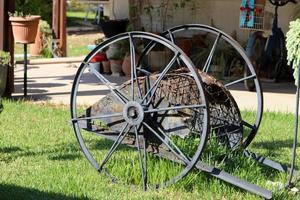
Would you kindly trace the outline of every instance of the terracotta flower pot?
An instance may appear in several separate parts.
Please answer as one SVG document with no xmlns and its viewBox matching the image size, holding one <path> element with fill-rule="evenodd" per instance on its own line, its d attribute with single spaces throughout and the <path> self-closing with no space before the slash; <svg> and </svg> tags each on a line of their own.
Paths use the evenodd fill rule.
<svg viewBox="0 0 300 200">
<path fill-rule="evenodd" d="M 126 77 L 127 76 L 131 76 L 131 56 L 129 55 L 127 56 L 125 56 L 122 64 L 122 70 Z M 135 55 L 136 65 L 139 59 L 139 55 L 135 54 L 137 55 Z"/>
<path fill-rule="evenodd" d="M 36 37 L 34 43 L 30 45 L 30 54 L 33 55 L 40 55 L 43 49 L 42 35 L 40 31 L 38 30 L 40 29 L 38 29 Z"/>
<path fill-rule="evenodd" d="M 123 60 L 109 60 L 110 62 L 110 67 L 112 72 L 112 76 L 120 76 L 120 74 L 122 71 L 122 64 Z"/>
<path fill-rule="evenodd" d="M 10 16 L 9 21 L 11 21 L 12 29 L 15 41 L 15 42 L 20 43 L 26 44 L 34 42 L 36 37 L 38 27 L 40 16 L 29 16 L 25 17 L 11 17 Z"/>
<path fill-rule="evenodd" d="M 108 61 L 102 61 L 103 73 L 106 74 L 110 74 L 111 70 L 110 66 L 110 62 Z"/>
</svg>

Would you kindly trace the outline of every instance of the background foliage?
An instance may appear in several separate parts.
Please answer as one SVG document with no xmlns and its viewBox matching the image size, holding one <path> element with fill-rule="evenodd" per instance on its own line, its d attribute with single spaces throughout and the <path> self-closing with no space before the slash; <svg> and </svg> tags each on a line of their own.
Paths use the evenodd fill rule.
<svg viewBox="0 0 300 200">
<path fill-rule="evenodd" d="M 16 0 L 16 2 L 15 11 L 19 12 L 23 12 L 24 14 L 39 15 L 40 15 L 42 19 L 46 21 L 50 24 L 52 23 L 52 0 Z"/>
</svg>

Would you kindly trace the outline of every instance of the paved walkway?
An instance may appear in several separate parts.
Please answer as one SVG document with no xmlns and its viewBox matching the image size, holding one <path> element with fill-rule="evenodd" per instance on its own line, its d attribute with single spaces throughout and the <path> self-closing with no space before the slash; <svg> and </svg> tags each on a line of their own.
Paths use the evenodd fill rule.
<svg viewBox="0 0 300 200">
<path fill-rule="evenodd" d="M 70 100 L 70 93 L 74 77 L 78 68 L 79 64 L 45 64 L 41 65 L 28 65 L 28 97 L 36 101 L 46 101 L 57 104 L 69 104 Z M 263 83 L 264 99 L 264 110 L 287 112 L 294 112 L 295 108 L 295 93 L 296 89 L 293 83 Z M 83 91 L 77 103 L 90 105 L 98 99 L 103 97 L 108 93 L 107 89 L 103 88 L 98 84 L 93 83 L 93 77 L 87 72 L 84 77 L 84 82 L 79 91 Z M 256 104 L 256 93 L 253 93 L 240 90 L 238 88 L 231 91 L 241 110 L 242 109 L 248 109 L 255 110 Z M 23 66 L 18 64 L 15 70 L 15 90 L 14 97 L 19 98 L 23 96 Z M 106 76 L 112 84 L 118 84 L 125 81 L 127 77 L 116 77 Z M 243 88 L 241 84 L 240 88 Z"/>
</svg>

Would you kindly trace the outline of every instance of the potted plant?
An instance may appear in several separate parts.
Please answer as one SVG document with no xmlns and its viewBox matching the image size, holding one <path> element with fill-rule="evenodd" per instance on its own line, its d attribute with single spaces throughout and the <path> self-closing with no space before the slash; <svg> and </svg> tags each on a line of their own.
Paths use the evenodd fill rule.
<svg viewBox="0 0 300 200">
<path fill-rule="evenodd" d="M 127 76 L 131 76 L 131 57 L 130 53 L 127 52 L 123 60 L 122 66 L 122 70 L 126 77 Z M 140 56 L 140 54 L 136 53 L 135 54 L 135 64 L 137 64 L 139 60 Z"/>
<path fill-rule="evenodd" d="M 123 59 L 125 55 L 126 52 L 124 50 L 121 43 L 119 42 L 120 43 L 115 43 L 111 44 L 106 52 L 107 59 L 110 61 L 110 67 L 112 74 L 112 76 L 120 76 L 120 74 L 122 71 L 122 67 Z"/>
<path fill-rule="evenodd" d="M 9 13 L 9 21 L 11 22 L 13 34 L 14 38 L 16 42 L 25 44 L 32 43 L 35 41 L 36 35 L 37 33 L 40 16 L 36 15 L 33 15 L 25 14 L 22 12 L 16 12 L 14 13 Z"/>
<path fill-rule="evenodd" d="M 3 95 L 6 87 L 7 77 L 7 72 L 11 57 L 10 58 L 10 53 L 2 51 L 0 51 L 0 98 Z"/>
<path fill-rule="evenodd" d="M 102 57 L 103 58 L 99 61 L 101 61 L 101 65 L 102 69 L 101 68 L 101 73 L 106 74 L 111 74 L 110 65 L 109 59 L 108 61 L 105 51 L 108 49 L 106 48 L 104 49 L 100 52 L 97 54 L 100 54 Z M 99 38 L 94 41 L 94 45 L 88 45 L 91 47 L 88 49 L 92 50 L 98 45 L 104 41 L 104 39 L 103 38 Z"/>
<path fill-rule="evenodd" d="M 46 57 L 51 57 L 52 55 L 51 50 L 49 53 L 49 41 L 51 44 L 52 40 L 52 31 L 50 26 L 46 21 L 42 20 L 40 20 L 39 23 L 37 33 L 35 40 L 35 42 L 31 45 L 30 46 L 30 54 L 33 55 L 39 55 L 41 54 Z"/>
</svg>

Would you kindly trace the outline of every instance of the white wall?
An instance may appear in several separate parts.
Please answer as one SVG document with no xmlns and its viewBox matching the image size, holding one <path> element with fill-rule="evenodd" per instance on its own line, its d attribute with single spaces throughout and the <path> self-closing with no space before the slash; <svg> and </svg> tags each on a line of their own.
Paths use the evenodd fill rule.
<svg viewBox="0 0 300 200">
<path fill-rule="evenodd" d="M 240 8 L 241 0 L 194 0 L 189 3 L 183 8 L 178 9 L 170 8 L 168 11 L 168 15 L 170 15 L 166 24 L 166 28 L 168 28 L 177 25 L 188 23 L 198 23 L 210 25 L 213 18 L 214 25 L 229 34 L 236 30 L 238 34 L 238 39 L 245 41 L 249 35 L 249 30 L 243 30 L 239 28 L 239 22 Z M 294 6 L 295 5 L 288 5 L 279 9 L 279 24 L 282 28 L 285 33 L 288 29 L 289 21 L 291 20 L 291 16 Z M 153 16 L 152 31 L 157 32 L 162 30 L 162 26 L 160 18 L 158 12 L 153 11 Z M 149 30 L 150 27 L 149 17 L 144 10 L 141 19 L 142 26 Z M 162 0 L 151 0 L 152 5 L 157 6 Z M 274 8 L 267 2 L 266 9 L 273 12 Z M 178 0 L 170 0 L 175 2 Z"/>
<path fill-rule="evenodd" d="M 129 0 L 109 0 L 109 3 L 105 2 L 103 3 L 104 9 L 104 15 L 109 16 L 111 20 L 112 19 L 120 19 L 129 18 Z M 114 14 L 112 13 L 115 13 L 115 17 Z M 114 8 L 114 12 L 113 11 Z M 114 7 L 113 6 L 114 4 Z"/>
</svg>

